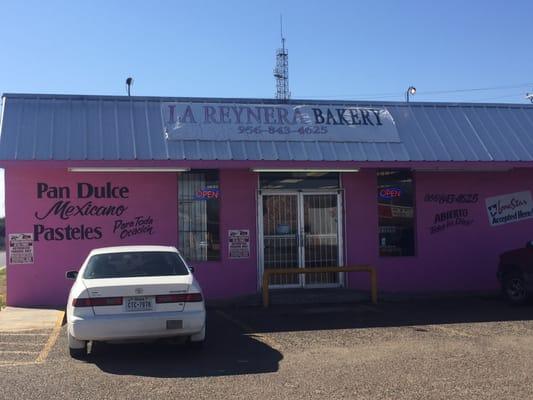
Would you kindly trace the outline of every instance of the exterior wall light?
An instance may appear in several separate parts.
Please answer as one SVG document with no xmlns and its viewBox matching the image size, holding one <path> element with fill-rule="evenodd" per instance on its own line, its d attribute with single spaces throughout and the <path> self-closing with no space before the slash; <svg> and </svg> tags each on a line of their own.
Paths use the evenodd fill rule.
<svg viewBox="0 0 533 400">
<path fill-rule="evenodd" d="M 409 86 L 406 92 L 406 102 L 409 102 L 411 96 L 416 94 L 416 88 L 413 86 Z"/>
</svg>

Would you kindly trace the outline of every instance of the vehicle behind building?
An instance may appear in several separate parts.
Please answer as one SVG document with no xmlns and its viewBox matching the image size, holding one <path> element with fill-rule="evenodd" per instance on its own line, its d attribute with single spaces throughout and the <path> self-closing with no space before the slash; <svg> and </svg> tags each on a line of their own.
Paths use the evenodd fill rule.
<svg viewBox="0 0 533 400">
<path fill-rule="evenodd" d="M 525 247 L 507 251 L 500 255 L 500 260 L 497 273 L 497 277 L 502 287 L 503 293 L 512 304 L 522 304 L 526 302 L 530 299 L 533 292 L 533 241 L 529 241 Z"/>
</svg>

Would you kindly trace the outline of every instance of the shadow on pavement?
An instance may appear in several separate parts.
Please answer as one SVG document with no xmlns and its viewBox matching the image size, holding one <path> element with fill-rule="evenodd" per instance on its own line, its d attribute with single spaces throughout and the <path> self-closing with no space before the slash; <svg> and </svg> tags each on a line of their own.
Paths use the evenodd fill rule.
<svg viewBox="0 0 533 400">
<path fill-rule="evenodd" d="M 246 334 L 231 322 L 222 318 L 215 312 L 208 312 L 207 341 L 202 349 L 195 349 L 183 344 L 161 341 L 150 343 L 137 343 L 119 344 L 95 343 L 87 361 L 95 365 L 103 371 L 111 374 L 169 378 L 184 377 L 197 377 L 268 373 L 278 371 L 279 363 L 283 357 L 280 352 Z"/>
<path fill-rule="evenodd" d="M 395 327 L 420 325 L 528 320 L 533 320 L 533 304 L 521 306 L 512 306 L 499 296 L 484 296 L 486 297 L 436 298 L 416 299 L 382 303 L 375 305 L 365 302 L 334 304 L 279 305 L 264 309 L 259 307 L 255 308 L 237 308 L 230 310 L 233 316 L 253 328 L 254 332 L 262 333 L 277 332 L 366 328 L 375 327 Z"/>
</svg>

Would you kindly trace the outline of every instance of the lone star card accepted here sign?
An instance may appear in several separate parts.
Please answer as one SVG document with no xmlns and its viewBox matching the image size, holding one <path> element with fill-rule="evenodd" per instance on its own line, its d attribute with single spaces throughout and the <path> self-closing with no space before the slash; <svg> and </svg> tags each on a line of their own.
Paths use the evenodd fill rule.
<svg viewBox="0 0 533 400">
<path fill-rule="evenodd" d="M 519 221 L 531 218 L 533 218 L 533 203 L 531 193 L 530 191 L 525 191 L 491 197 L 486 199 L 486 206 L 490 225 L 495 226 Z"/>
</svg>

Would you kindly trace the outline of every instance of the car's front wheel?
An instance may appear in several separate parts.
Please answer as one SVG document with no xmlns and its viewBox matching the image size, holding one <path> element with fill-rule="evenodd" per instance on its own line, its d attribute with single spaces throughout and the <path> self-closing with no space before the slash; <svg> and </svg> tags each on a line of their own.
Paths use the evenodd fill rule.
<svg viewBox="0 0 533 400">
<path fill-rule="evenodd" d="M 85 341 L 79 340 L 75 338 L 68 331 L 68 344 L 70 356 L 75 359 L 82 359 L 86 358 L 87 354 L 87 341 Z"/>
<path fill-rule="evenodd" d="M 512 272 L 505 275 L 503 281 L 503 291 L 508 300 L 513 304 L 521 304 L 525 303 L 528 299 L 528 294 L 525 280 L 522 274 L 518 272 Z"/>
</svg>

